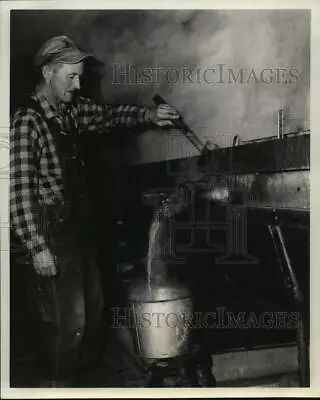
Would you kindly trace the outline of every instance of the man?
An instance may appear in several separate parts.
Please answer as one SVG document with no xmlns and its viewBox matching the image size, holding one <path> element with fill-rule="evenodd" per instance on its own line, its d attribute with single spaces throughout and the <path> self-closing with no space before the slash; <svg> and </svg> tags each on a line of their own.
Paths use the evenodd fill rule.
<svg viewBox="0 0 320 400">
<path fill-rule="evenodd" d="M 78 139 L 80 135 L 99 130 L 109 131 L 118 124 L 133 126 L 137 124 L 154 124 L 158 126 L 172 125 L 172 120 L 180 117 L 170 106 L 163 105 L 153 108 L 124 105 L 116 106 L 96 104 L 90 100 L 76 95 L 86 59 L 93 56 L 80 50 L 68 36 L 58 36 L 47 41 L 35 56 L 35 65 L 41 72 L 40 82 L 30 99 L 15 111 L 11 123 L 10 171 L 11 181 L 10 209 L 12 234 L 12 242 L 18 243 L 18 248 L 25 250 L 24 264 L 31 267 L 28 282 L 28 290 L 35 293 L 38 326 L 39 364 L 42 386 L 68 386 L 77 370 L 79 359 L 88 360 L 92 354 L 102 316 L 103 300 L 94 240 L 94 232 L 84 173 L 84 164 Z"/>
</svg>

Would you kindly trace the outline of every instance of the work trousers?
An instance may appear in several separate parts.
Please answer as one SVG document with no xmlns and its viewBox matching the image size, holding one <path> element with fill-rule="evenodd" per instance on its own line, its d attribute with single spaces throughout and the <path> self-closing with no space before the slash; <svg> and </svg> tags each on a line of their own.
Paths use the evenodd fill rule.
<svg viewBox="0 0 320 400">
<path fill-rule="evenodd" d="M 99 347 L 98 332 L 103 324 L 103 298 L 95 239 L 95 235 L 90 207 L 87 196 L 79 196 L 67 201 L 57 220 L 57 213 L 53 213 L 53 218 L 46 210 L 44 220 L 49 222 L 46 228 L 49 247 L 56 260 L 58 275 L 51 277 L 36 275 L 32 263 L 26 263 L 26 278 L 28 299 L 36 320 L 36 341 L 38 349 L 39 370 L 42 377 L 49 380 L 58 381 L 70 378 L 76 373 L 82 354 L 99 354 Z"/>
</svg>

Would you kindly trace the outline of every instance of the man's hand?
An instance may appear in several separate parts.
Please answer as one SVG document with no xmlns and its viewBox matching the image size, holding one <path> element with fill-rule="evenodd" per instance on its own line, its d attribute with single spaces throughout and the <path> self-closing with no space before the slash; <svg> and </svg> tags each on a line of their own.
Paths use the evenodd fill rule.
<svg viewBox="0 0 320 400">
<path fill-rule="evenodd" d="M 47 276 L 52 276 L 56 275 L 57 271 L 56 264 L 53 256 L 50 250 L 45 250 L 39 253 L 38 253 L 33 256 L 33 263 L 35 270 L 38 275 Z"/>
<path fill-rule="evenodd" d="M 167 126 L 174 126 L 174 125 L 171 120 L 175 120 L 180 118 L 180 116 L 176 110 L 172 107 L 166 104 L 161 104 L 156 107 L 148 109 L 148 114 L 147 119 L 154 124 L 160 127 Z"/>
</svg>

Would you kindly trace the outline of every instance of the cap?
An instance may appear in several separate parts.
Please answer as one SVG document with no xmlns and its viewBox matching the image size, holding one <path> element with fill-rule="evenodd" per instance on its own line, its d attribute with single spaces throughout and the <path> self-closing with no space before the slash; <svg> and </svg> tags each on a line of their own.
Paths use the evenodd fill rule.
<svg viewBox="0 0 320 400">
<path fill-rule="evenodd" d="M 34 61 L 35 66 L 39 67 L 47 63 L 55 62 L 59 62 L 69 64 L 75 64 L 80 62 L 86 58 L 90 57 L 94 57 L 92 54 L 83 52 L 68 36 L 63 35 L 57 36 L 50 39 L 44 43 L 36 55 Z"/>
</svg>

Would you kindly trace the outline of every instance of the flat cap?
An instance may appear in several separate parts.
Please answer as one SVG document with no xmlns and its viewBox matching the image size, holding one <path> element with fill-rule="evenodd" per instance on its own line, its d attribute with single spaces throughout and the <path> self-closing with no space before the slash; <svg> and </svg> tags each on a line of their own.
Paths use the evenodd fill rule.
<svg viewBox="0 0 320 400">
<path fill-rule="evenodd" d="M 34 65 L 38 67 L 48 63 L 53 63 L 59 62 L 69 64 L 75 64 L 80 62 L 89 57 L 94 57 L 92 54 L 84 52 L 76 45 L 74 41 L 67 36 L 61 35 L 52 38 L 46 41 L 41 47 L 37 53 L 34 60 Z"/>
</svg>

